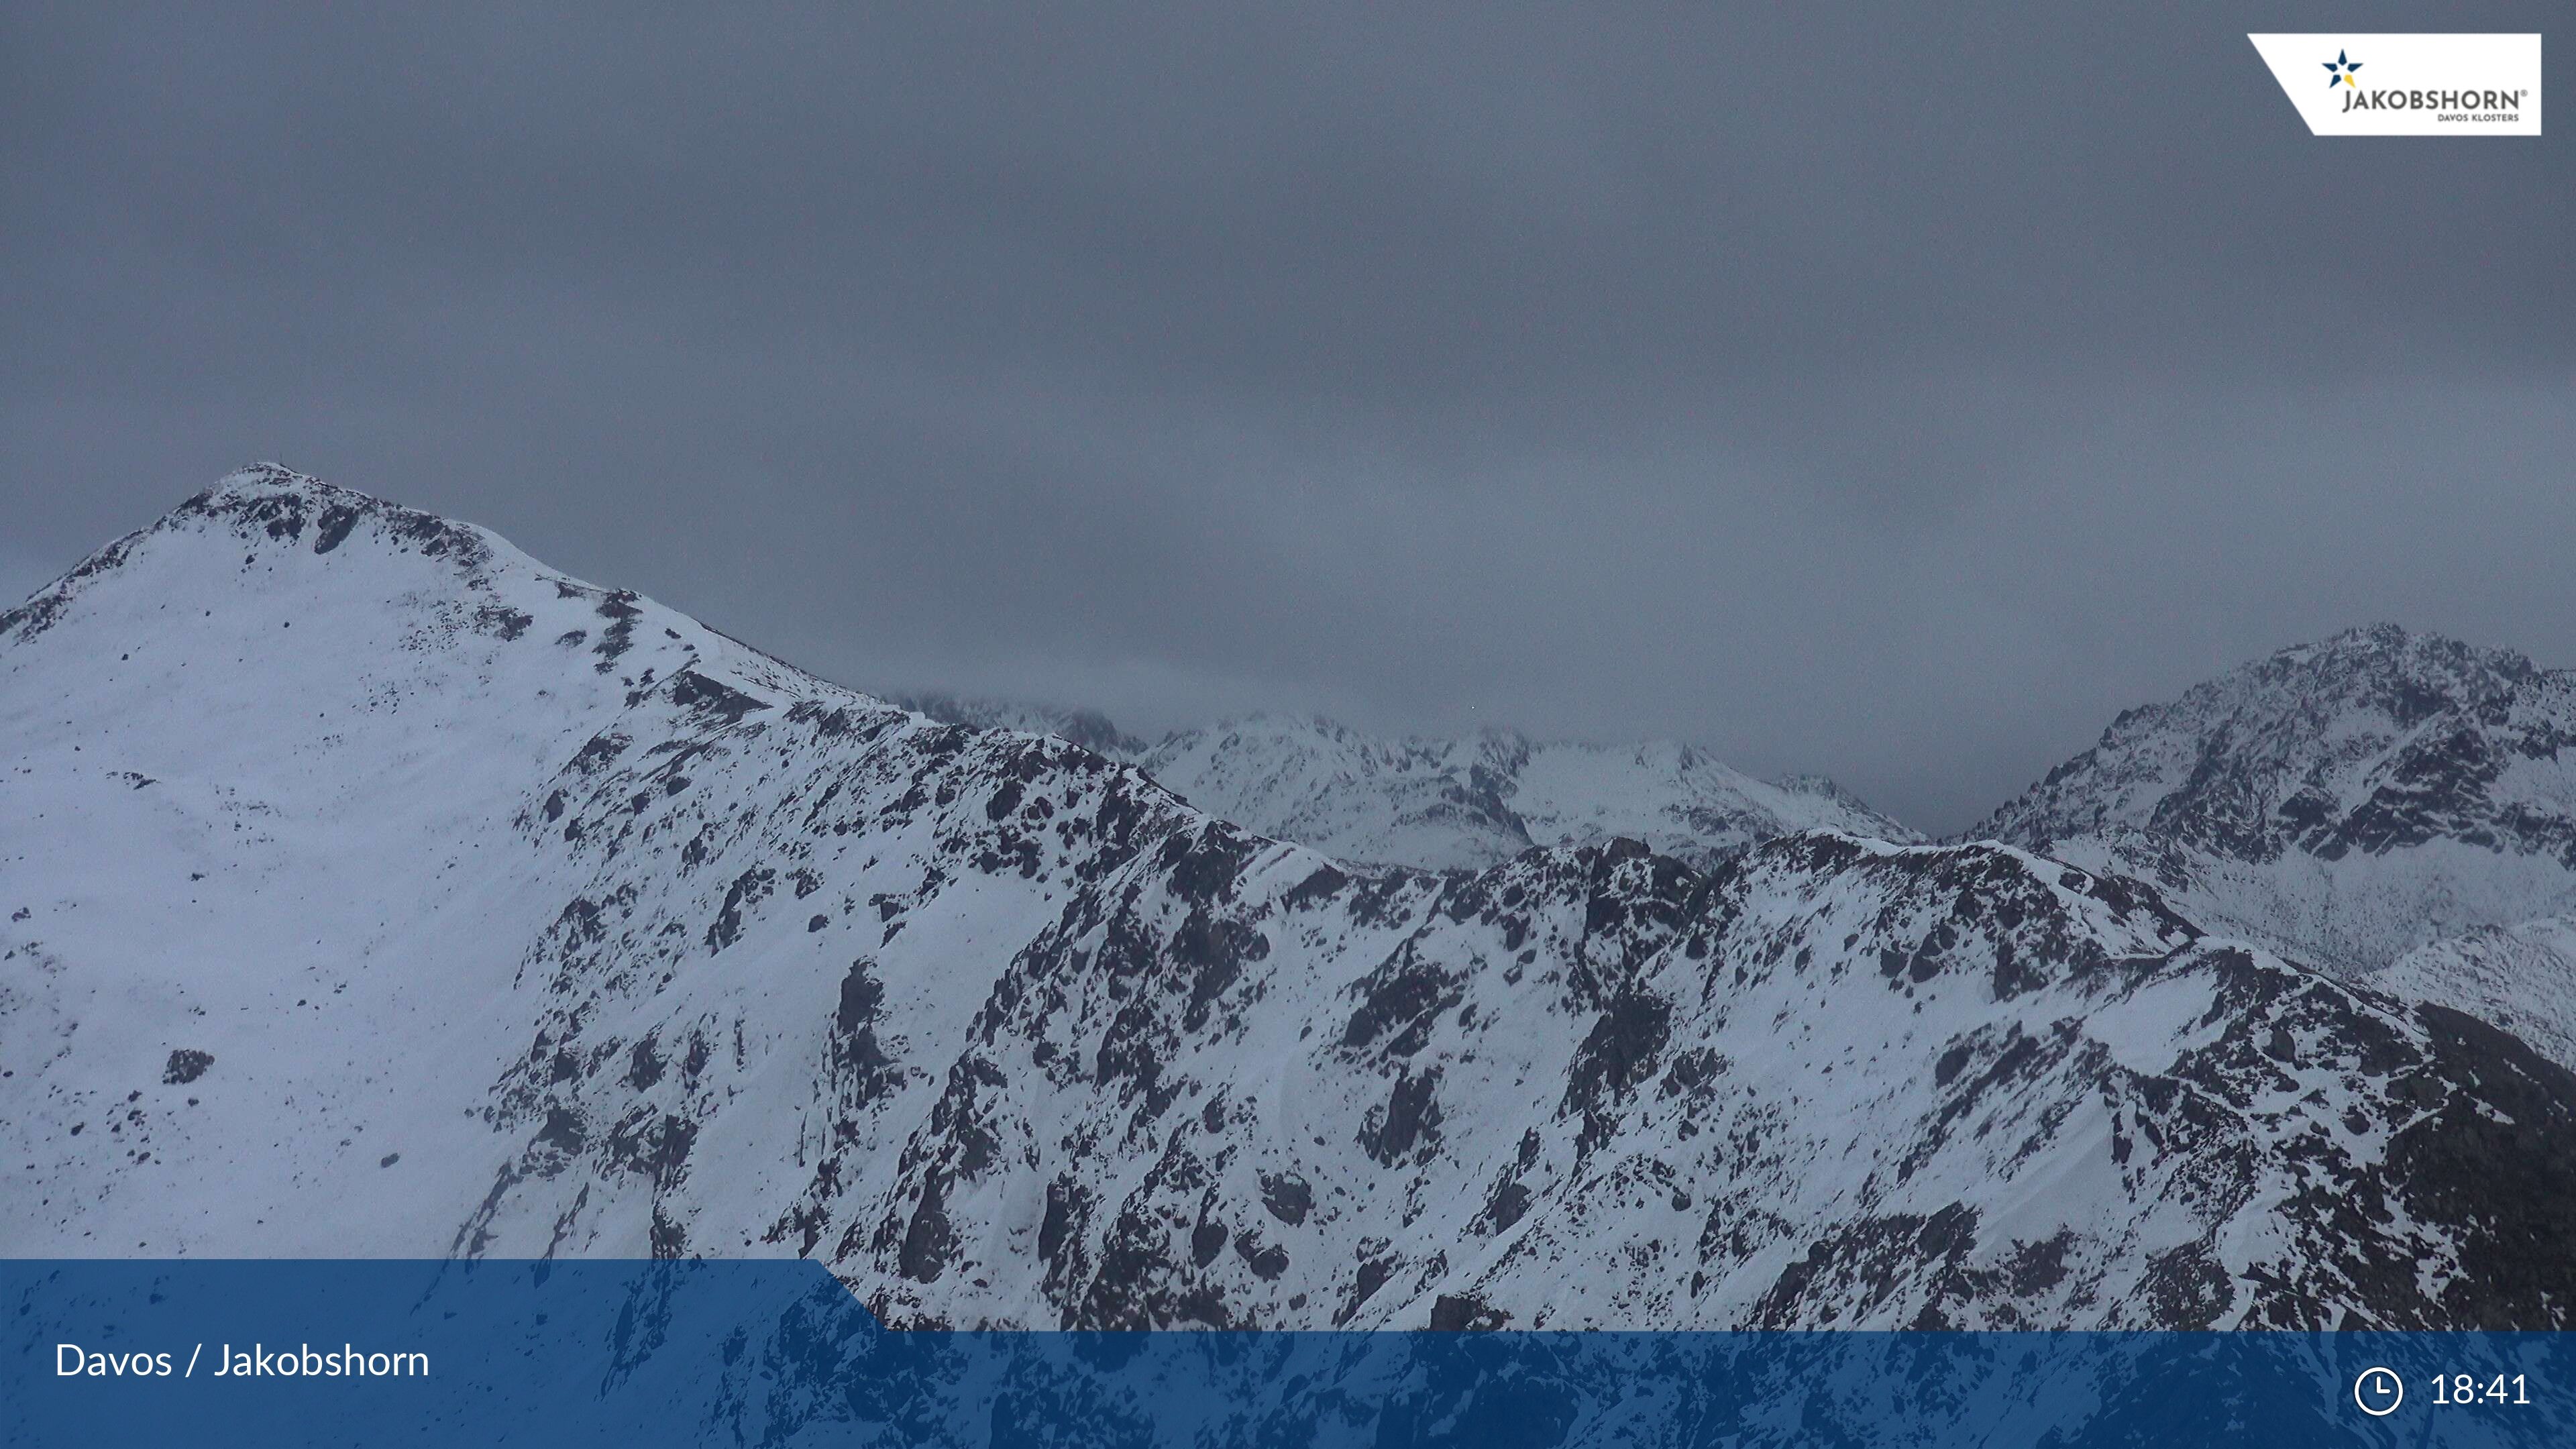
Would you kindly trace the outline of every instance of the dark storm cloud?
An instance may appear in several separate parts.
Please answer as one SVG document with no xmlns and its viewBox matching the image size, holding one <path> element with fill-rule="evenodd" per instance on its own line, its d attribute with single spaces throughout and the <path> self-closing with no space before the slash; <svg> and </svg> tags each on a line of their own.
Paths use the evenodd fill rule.
<svg viewBox="0 0 2576 1449">
<path fill-rule="evenodd" d="M 550 563 L 644 590 L 850 683 L 1046 694 L 1160 726 L 1245 707 L 1321 708 L 1373 727 L 1691 736 L 1752 769 L 1823 769 L 1929 828 L 1959 827 L 2135 704 L 2272 646 L 2385 616 L 2573 664 L 2569 449 L 2576 440 L 2576 174 L 2560 141 L 2312 140 L 2223 7 L 1384 7 L 1268 7 L 959 6 L 749 10 L 682 22 L 600 12 L 11 12 L 0 50 L 6 334 L 0 586 L 23 588 L 254 456 L 492 525 Z M 2543 29 L 2546 7 L 2268 12 L 2280 30 Z"/>
</svg>

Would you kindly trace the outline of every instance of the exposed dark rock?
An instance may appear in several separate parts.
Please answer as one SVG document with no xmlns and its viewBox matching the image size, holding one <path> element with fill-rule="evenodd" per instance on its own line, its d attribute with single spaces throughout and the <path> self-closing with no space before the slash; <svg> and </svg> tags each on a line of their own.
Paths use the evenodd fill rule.
<svg viewBox="0 0 2576 1449">
<path fill-rule="evenodd" d="M 203 1076 L 214 1060 L 211 1054 L 197 1049 L 177 1049 L 170 1052 L 162 1078 L 163 1084 L 180 1085 L 194 1082 Z"/>
</svg>

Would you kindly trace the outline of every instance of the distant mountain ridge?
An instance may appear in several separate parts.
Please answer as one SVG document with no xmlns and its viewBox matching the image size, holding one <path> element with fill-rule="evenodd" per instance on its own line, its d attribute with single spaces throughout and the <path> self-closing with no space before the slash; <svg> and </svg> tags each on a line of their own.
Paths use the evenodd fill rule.
<svg viewBox="0 0 2576 1449">
<path fill-rule="evenodd" d="M 897 693 L 882 695 L 888 702 L 940 721 L 980 729 L 1005 729 L 1060 738 L 1113 759 L 1132 759 L 1151 748 L 1147 742 L 1125 732 L 1099 711 L 1011 700 L 933 692 Z"/>
<path fill-rule="evenodd" d="M 2542 670 L 2522 655 L 2382 625 L 2279 651 L 2191 689 L 2172 703 L 2125 711 L 2095 744 L 1969 831 L 2098 869 L 2149 879 L 2201 923 L 2247 933 L 2318 961 L 2367 972 L 2447 935 L 2565 911 L 2576 899 L 2576 670 Z"/>
<path fill-rule="evenodd" d="M 1488 868 L 1537 845 L 1596 844 L 1625 836 L 1704 868 L 1761 840 L 1818 828 L 1908 844 L 1923 838 L 1821 776 L 1801 775 L 1766 782 L 1727 767 L 1696 747 L 1668 741 L 1623 746 L 1537 740 L 1501 729 L 1461 738 L 1375 738 L 1320 717 L 1256 716 L 1174 733 L 1155 744 L 1125 734 L 1096 712 L 938 695 L 901 696 L 904 704 L 949 722 L 1053 734 L 1136 766 L 1199 807 L 1265 835 L 1310 846 L 1348 862 L 1444 870 Z"/>
</svg>

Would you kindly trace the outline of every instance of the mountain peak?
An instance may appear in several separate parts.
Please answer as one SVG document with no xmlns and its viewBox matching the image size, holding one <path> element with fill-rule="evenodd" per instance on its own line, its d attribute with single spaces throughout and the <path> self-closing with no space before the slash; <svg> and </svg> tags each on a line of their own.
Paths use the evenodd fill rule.
<svg viewBox="0 0 2576 1449">
<path fill-rule="evenodd" d="M 197 496 L 212 504 L 240 497 L 269 496 L 281 492 L 293 492 L 325 500 L 343 497 L 381 503 L 371 495 L 330 483 L 275 461 L 257 461 L 245 465 L 224 476 Z"/>
<path fill-rule="evenodd" d="M 2317 642 L 2278 650 L 2268 661 L 2244 667 L 2260 675 L 2268 663 L 2282 670 L 2303 671 L 2324 682 L 2349 675 L 2384 685 L 2410 686 L 2419 694 L 2427 692 L 2456 697 L 2511 687 L 2541 672 L 2527 656 L 2507 648 L 2478 646 L 2439 633 L 2411 631 L 2390 622 L 2348 629 Z"/>
<path fill-rule="evenodd" d="M 233 524 L 245 537 L 255 532 L 273 542 L 305 545 L 307 524 L 315 531 L 308 544 L 316 554 L 332 552 L 359 521 L 373 519 L 416 545 L 441 544 L 439 551 L 458 546 L 479 557 L 500 541 L 482 529 L 334 484 L 271 461 L 239 468 L 187 500 L 154 525 L 154 529 L 199 526 L 211 520 Z"/>
<path fill-rule="evenodd" d="M 2521 654 L 2380 623 L 2278 651 L 2193 687 L 2171 702 L 2124 711 L 2096 743 L 1981 823 L 1973 833 L 2156 879 L 2208 920 L 2257 933 L 2305 954 L 2368 968 L 2447 930 L 2517 919 L 2551 903 L 2576 880 L 2576 786 L 2558 766 L 2561 748 L 2576 745 L 2576 673 L 2540 669 Z"/>
</svg>

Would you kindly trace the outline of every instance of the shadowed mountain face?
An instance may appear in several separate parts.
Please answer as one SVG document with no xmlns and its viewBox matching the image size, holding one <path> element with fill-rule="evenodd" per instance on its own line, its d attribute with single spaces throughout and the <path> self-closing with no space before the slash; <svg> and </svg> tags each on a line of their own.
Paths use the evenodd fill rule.
<svg viewBox="0 0 2576 1449">
<path fill-rule="evenodd" d="M 2344 969 L 2374 970 L 2414 947 L 2477 927 L 2509 924 L 2560 910 L 2576 899 L 2576 697 L 2576 673 L 2541 670 L 2519 655 L 2381 626 L 2280 652 L 2193 689 L 2172 703 L 2125 712 L 2094 746 L 1971 831 L 2095 867 L 2150 878 L 2203 924 L 2251 934 Z"/>
<path fill-rule="evenodd" d="M 234 476 L 0 619 L 0 1051 L 20 1107 L 0 1121 L 17 1175 L 0 1254 L 816 1255 L 895 1323 L 1118 1326 L 2562 1326 L 2576 1294 L 2576 1079 L 2472 1015 L 2403 1003 L 2203 932 L 2150 886 L 1999 845 L 1917 845 L 1808 831 L 1686 860 L 1614 834 L 1444 874 L 1354 864 L 1205 814 L 1135 767 L 1054 737 L 941 723 L 814 679 L 638 597 L 561 578 L 480 531 L 265 468 Z"/>
</svg>

